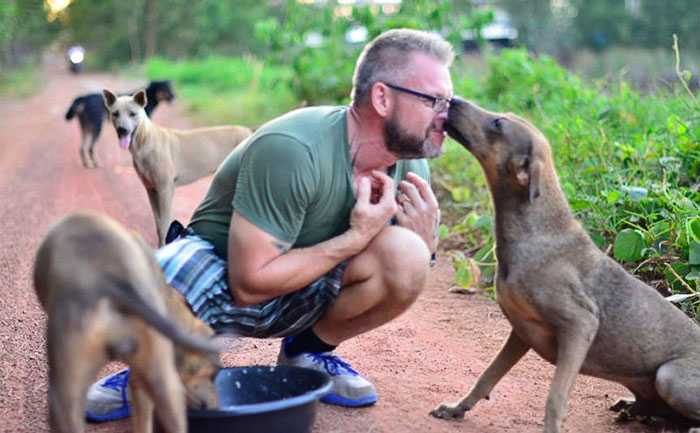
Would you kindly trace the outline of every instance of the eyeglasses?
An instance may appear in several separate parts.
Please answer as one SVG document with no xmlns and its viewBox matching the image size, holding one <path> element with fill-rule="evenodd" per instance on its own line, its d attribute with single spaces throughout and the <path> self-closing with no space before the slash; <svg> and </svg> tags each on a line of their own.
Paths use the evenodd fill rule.
<svg viewBox="0 0 700 433">
<path fill-rule="evenodd" d="M 431 107 L 434 112 L 440 113 L 448 109 L 452 98 L 437 97 L 406 88 L 388 83 L 384 82 L 387 86 L 395 90 L 413 95 L 431 103 Z"/>
</svg>

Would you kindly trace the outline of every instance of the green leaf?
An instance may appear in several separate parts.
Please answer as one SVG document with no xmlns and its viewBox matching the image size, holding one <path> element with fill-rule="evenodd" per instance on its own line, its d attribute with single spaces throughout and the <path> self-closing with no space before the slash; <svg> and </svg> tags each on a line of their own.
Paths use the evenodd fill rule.
<svg viewBox="0 0 700 433">
<path fill-rule="evenodd" d="M 690 241 L 689 246 L 689 259 L 688 263 L 691 265 L 700 265 L 700 242 L 692 241 Z"/>
<path fill-rule="evenodd" d="M 685 279 L 689 281 L 695 281 L 700 280 L 700 270 L 696 268 L 696 269 L 693 270 L 685 276 Z"/>
<path fill-rule="evenodd" d="M 604 237 L 599 233 L 592 232 L 591 234 L 590 232 L 590 236 L 593 241 L 600 250 L 604 249 L 605 247 L 606 242 Z"/>
<path fill-rule="evenodd" d="M 453 201 L 458 202 L 466 202 L 470 200 L 471 194 L 471 189 L 464 187 L 456 187 L 450 191 Z"/>
<path fill-rule="evenodd" d="M 482 215 L 475 221 L 473 227 L 476 229 L 481 229 L 486 231 L 490 231 L 492 227 L 492 219 L 490 215 Z"/>
<path fill-rule="evenodd" d="M 589 200 L 573 198 L 570 201 L 570 205 L 573 211 L 577 212 L 582 210 L 592 208 L 592 204 Z"/>
<path fill-rule="evenodd" d="M 695 292 L 694 294 L 676 294 L 666 297 L 665 299 L 669 301 L 669 302 L 676 303 L 683 301 L 690 298 L 698 296 Z"/>
<path fill-rule="evenodd" d="M 465 287 L 466 288 L 471 286 L 473 282 L 473 277 L 467 262 L 463 262 L 459 264 L 459 265 L 457 270 L 455 274 L 455 280 L 457 284 L 461 287 Z"/>
<path fill-rule="evenodd" d="M 638 230 L 634 229 L 624 229 L 618 233 L 615 240 L 613 249 L 614 257 L 619 260 L 625 262 L 631 262 L 640 260 L 642 257 L 642 251 L 647 247 L 642 233 Z"/>
<path fill-rule="evenodd" d="M 463 220 L 468 226 L 473 228 L 475 224 L 479 217 L 477 213 L 473 211 L 467 214 L 467 215 Z"/>
<path fill-rule="evenodd" d="M 611 205 L 617 202 L 620 197 L 620 192 L 613 190 L 615 191 L 612 191 L 608 192 L 606 197 L 608 205 Z"/>
<path fill-rule="evenodd" d="M 440 224 L 438 231 L 438 236 L 440 240 L 442 240 L 448 237 L 450 232 L 450 231 L 448 226 L 444 224 Z"/>
<path fill-rule="evenodd" d="M 688 218 L 686 221 L 687 232 L 689 237 L 688 241 L 691 242 L 691 240 L 696 241 L 694 242 L 700 243 L 700 217 L 695 217 L 691 218 Z"/>
</svg>

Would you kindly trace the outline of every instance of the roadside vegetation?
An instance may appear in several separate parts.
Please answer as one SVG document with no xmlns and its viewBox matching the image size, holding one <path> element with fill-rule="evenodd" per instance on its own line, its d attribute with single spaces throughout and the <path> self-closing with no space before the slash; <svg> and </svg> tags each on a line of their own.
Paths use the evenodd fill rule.
<svg viewBox="0 0 700 433">
<path fill-rule="evenodd" d="M 18 98 L 30 95 L 37 91 L 42 82 L 35 68 L 29 65 L 26 65 L 20 68 L 4 71 L 0 71 L 0 97 Z"/>
</svg>

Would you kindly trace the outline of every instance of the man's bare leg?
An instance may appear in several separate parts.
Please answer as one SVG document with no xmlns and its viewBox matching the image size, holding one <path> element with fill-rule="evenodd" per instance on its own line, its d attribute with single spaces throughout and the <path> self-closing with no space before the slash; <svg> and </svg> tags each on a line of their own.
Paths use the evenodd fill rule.
<svg viewBox="0 0 700 433">
<path fill-rule="evenodd" d="M 364 251 L 350 260 L 343 276 L 343 287 L 337 299 L 320 320 L 311 328 L 294 337 L 285 338 L 278 362 L 282 364 L 295 365 L 327 372 L 333 381 L 331 392 L 320 400 L 325 403 L 351 407 L 363 406 L 375 403 L 378 397 L 373 385 L 332 352 L 339 343 L 352 337 L 376 328 L 395 318 L 408 309 L 421 293 L 426 283 L 429 266 L 430 254 L 423 240 L 410 230 L 394 226 L 383 229 Z"/>
<path fill-rule="evenodd" d="M 424 289 L 427 280 L 430 258 L 430 253 L 422 239 L 412 231 L 396 226 L 388 226 L 370 244 L 367 249 L 350 261 L 343 277 L 343 289 L 335 302 L 321 319 L 314 325 L 313 330 L 321 339 L 329 344 L 336 345 L 345 340 L 376 328 L 394 319 L 410 307 Z"/>
</svg>

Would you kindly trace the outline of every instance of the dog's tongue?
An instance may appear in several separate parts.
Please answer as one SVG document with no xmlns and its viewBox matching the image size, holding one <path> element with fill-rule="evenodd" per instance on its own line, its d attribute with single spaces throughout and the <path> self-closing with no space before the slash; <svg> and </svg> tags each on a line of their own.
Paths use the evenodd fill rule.
<svg viewBox="0 0 700 433">
<path fill-rule="evenodd" d="M 126 149 L 125 150 L 129 148 L 130 140 L 130 134 L 126 134 L 126 135 L 119 137 L 119 145 L 122 149 Z"/>
</svg>

